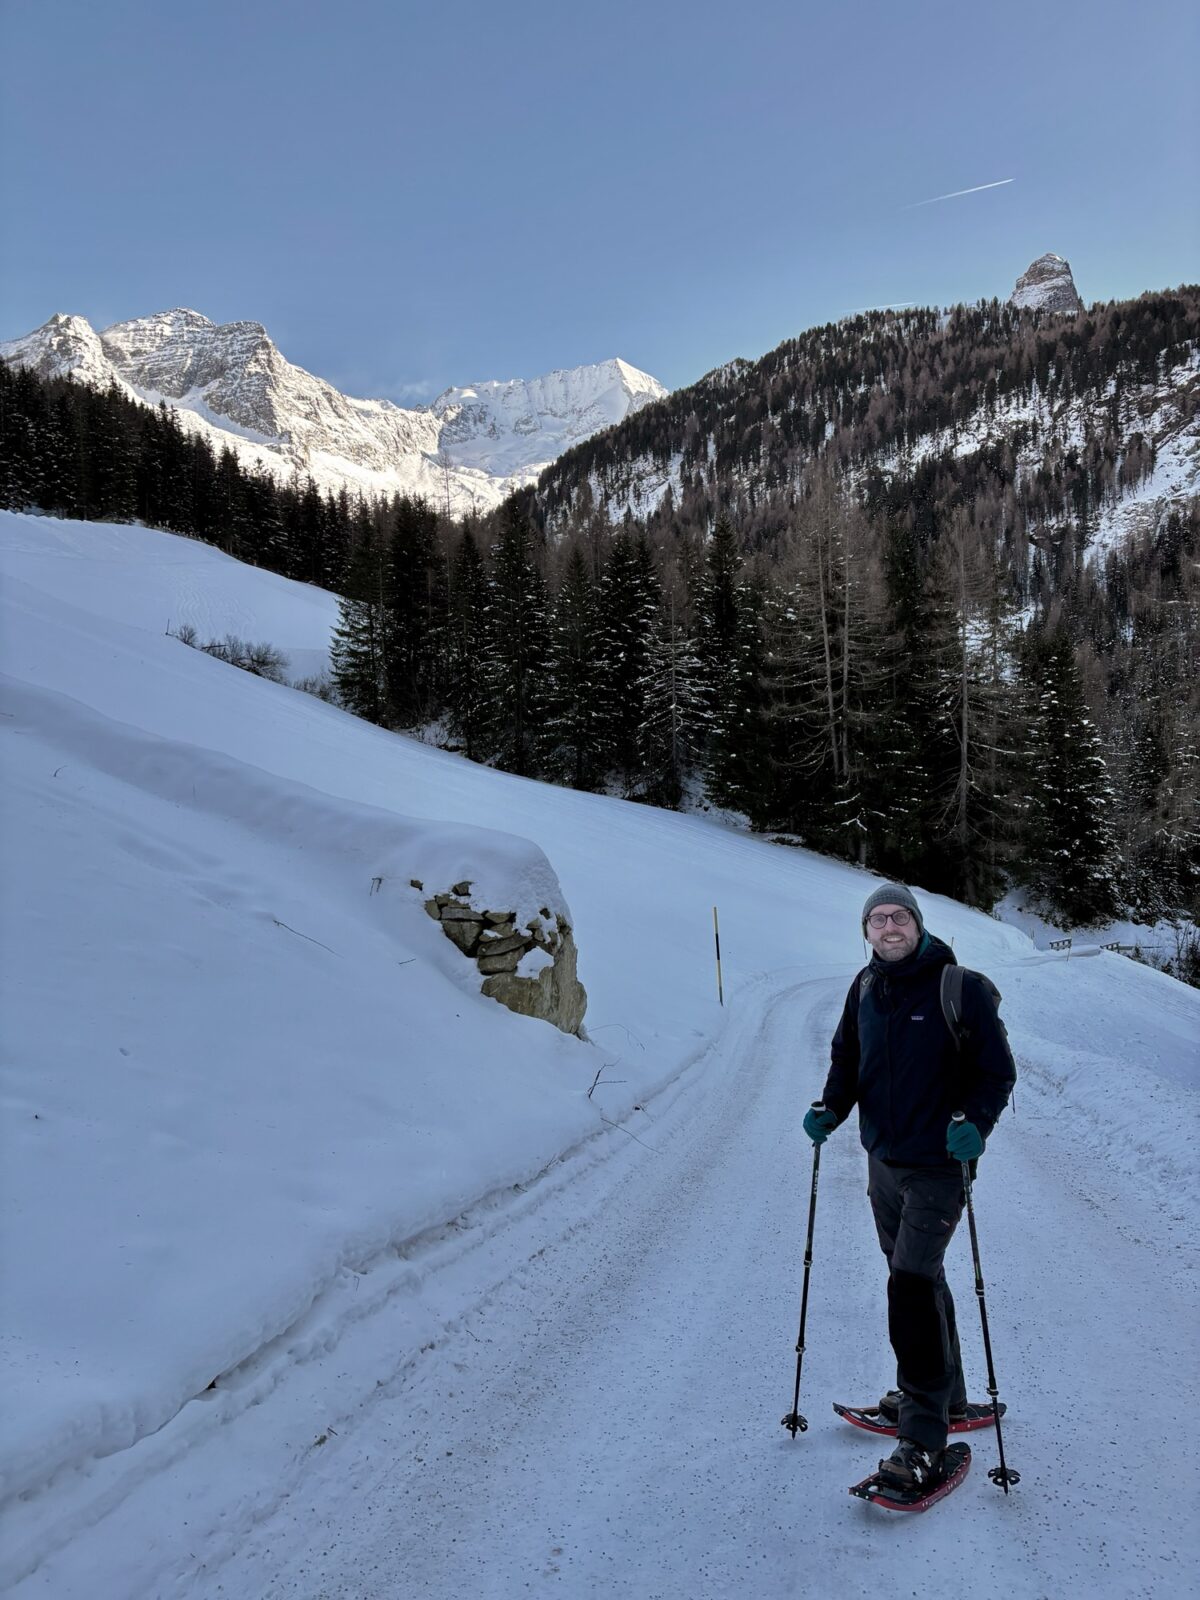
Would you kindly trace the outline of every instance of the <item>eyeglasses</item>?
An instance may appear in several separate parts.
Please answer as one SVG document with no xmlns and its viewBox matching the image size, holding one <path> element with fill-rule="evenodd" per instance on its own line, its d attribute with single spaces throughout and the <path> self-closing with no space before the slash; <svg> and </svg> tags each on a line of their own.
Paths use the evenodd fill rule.
<svg viewBox="0 0 1200 1600">
<path fill-rule="evenodd" d="M 884 928 L 890 920 L 896 927 L 906 927 L 912 919 L 910 912 L 901 908 L 893 912 L 885 912 L 877 911 L 870 914 L 867 920 L 871 927 L 878 930 Z"/>
</svg>

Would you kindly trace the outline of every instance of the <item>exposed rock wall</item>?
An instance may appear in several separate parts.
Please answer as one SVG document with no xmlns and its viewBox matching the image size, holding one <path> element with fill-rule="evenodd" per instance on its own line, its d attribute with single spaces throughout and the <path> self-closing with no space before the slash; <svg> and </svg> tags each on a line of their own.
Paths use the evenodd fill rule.
<svg viewBox="0 0 1200 1600">
<path fill-rule="evenodd" d="M 471 882 L 460 882 L 444 893 L 436 893 L 424 901 L 425 909 L 464 955 L 475 962 L 482 977 L 481 992 L 518 1013 L 548 1021 L 566 1033 L 580 1034 L 586 1006 L 586 992 L 577 977 L 577 952 L 571 928 L 545 906 L 522 927 L 518 927 L 515 912 L 499 909 L 481 909 L 471 905 Z M 424 891 L 424 885 L 413 879 L 412 887 Z"/>
<path fill-rule="evenodd" d="M 1072 314 L 1084 309 L 1083 302 L 1077 291 L 1069 262 L 1054 253 L 1048 253 L 1035 260 L 1018 279 L 1009 303 L 1014 307 L 1028 309 L 1040 309 L 1055 313 Z"/>
</svg>

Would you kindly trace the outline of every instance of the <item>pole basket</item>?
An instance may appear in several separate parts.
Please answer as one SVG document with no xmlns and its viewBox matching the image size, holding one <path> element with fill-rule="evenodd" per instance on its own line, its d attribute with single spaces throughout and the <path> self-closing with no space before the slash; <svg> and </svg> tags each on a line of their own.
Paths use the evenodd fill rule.
<svg viewBox="0 0 1200 1600">
<path fill-rule="evenodd" d="M 1007 1494 L 1010 1485 L 1014 1485 L 1020 1482 L 1020 1475 L 1018 1471 L 1004 1466 L 998 1466 L 989 1470 L 987 1477 Z"/>
<path fill-rule="evenodd" d="M 806 1419 L 800 1414 L 795 1411 L 784 1416 L 781 1420 L 781 1425 L 788 1428 L 793 1438 L 795 1437 L 797 1432 L 807 1431 L 809 1425 Z"/>
</svg>

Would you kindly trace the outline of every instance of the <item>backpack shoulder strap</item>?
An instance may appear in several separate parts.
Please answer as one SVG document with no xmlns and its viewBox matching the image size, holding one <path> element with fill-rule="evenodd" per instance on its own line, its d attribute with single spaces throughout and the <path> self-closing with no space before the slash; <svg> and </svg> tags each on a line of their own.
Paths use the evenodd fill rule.
<svg viewBox="0 0 1200 1600">
<path fill-rule="evenodd" d="M 876 974 L 868 967 L 860 970 L 853 982 L 850 993 L 855 997 L 854 1002 L 856 1020 L 862 1017 L 862 1009 L 873 986 Z M 861 1024 L 856 1021 L 856 1025 L 861 1029 Z"/>
<path fill-rule="evenodd" d="M 971 979 L 977 990 L 981 989 L 989 998 L 997 1012 L 1002 998 L 1000 992 L 986 975 L 956 964 L 944 967 L 941 972 L 940 989 L 942 1011 L 956 1047 L 961 1050 L 971 1031 L 965 1026 L 963 998 L 967 978 Z"/>
<path fill-rule="evenodd" d="M 961 1050 L 967 1033 L 963 1023 L 963 996 L 965 969 L 958 964 L 950 964 L 942 968 L 940 983 L 940 995 L 942 1011 L 956 1048 Z"/>
</svg>

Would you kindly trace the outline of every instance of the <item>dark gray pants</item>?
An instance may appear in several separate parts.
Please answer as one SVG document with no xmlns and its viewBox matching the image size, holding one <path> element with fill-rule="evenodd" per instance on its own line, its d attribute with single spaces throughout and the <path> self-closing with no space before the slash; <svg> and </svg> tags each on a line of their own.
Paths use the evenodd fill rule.
<svg viewBox="0 0 1200 1600">
<path fill-rule="evenodd" d="M 879 1241 L 889 1265 L 888 1296 L 889 1334 L 897 1362 L 897 1383 L 901 1393 L 899 1434 L 930 1450 L 940 1449 L 946 1445 L 949 1407 L 965 1402 L 966 1395 L 953 1302 L 943 1271 L 943 1256 L 962 1214 L 965 1198 L 960 1175 L 955 1169 L 889 1166 L 869 1155 L 869 1194 Z"/>
</svg>

